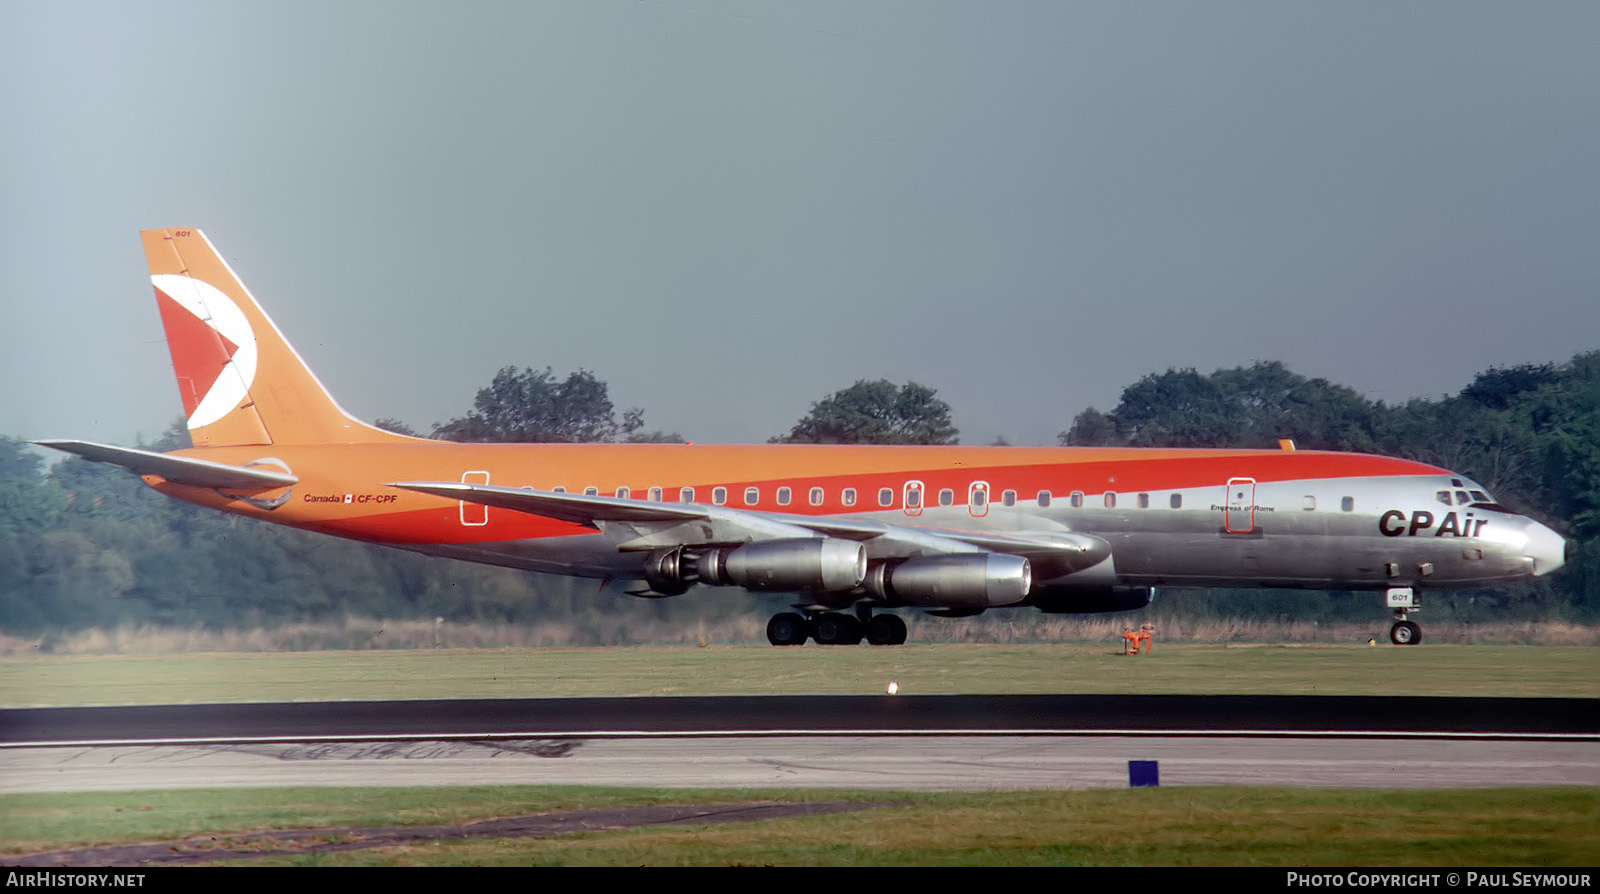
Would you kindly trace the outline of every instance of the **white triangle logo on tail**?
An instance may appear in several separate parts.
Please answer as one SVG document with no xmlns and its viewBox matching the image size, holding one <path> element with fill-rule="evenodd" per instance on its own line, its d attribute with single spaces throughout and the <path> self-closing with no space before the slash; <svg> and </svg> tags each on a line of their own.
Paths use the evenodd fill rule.
<svg viewBox="0 0 1600 894">
<path fill-rule="evenodd" d="M 258 352 L 255 335 L 245 315 L 225 293 L 204 281 L 177 274 L 155 274 L 151 278 L 159 296 L 168 299 L 172 307 L 187 313 L 167 316 L 168 307 L 163 305 L 163 317 L 179 383 L 187 382 L 193 397 L 185 400 L 189 428 L 196 429 L 222 419 L 245 398 L 257 372 Z"/>
</svg>

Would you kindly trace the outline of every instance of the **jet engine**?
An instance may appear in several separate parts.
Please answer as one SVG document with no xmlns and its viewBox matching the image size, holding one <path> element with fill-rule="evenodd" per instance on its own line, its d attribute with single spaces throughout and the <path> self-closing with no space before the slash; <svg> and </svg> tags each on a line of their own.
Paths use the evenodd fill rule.
<svg viewBox="0 0 1600 894">
<path fill-rule="evenodd" d="M 789 592 L 802 591 L 842 592 L 859 587 L 866 575 L 867 565 L 864 547 L 859 543 L 832 537 L 758 541 L 735 547 L 681 548 L 654 551 L 646 561 L 646 579 L 653 590 L 665 595 L 677 595 L 695 583 L 717 586 L 732 585 L 752 590 Z"/>
<path fill-rule="evenodd" d="M 1031 567 L 1028 559 L 1019 556 L 990 553 L 937 555 L 914 558 L 895 564 L 876 564 L 868 574 L 864 586 L 871 593 L 888 603 L 931 608 L 976 609 L 1017 604 L 1027 598 L 1032 582 Z"/>
</svg>

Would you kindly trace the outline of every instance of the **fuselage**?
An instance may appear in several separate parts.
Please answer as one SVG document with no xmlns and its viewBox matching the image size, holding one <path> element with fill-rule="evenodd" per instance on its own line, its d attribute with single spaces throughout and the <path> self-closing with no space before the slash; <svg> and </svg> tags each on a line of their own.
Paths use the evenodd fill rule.
<svg viewBox="0 0 1600 894">
<path fill-rule="evenodd" d="M 291 472 L 300 479 L 293 487 L 244 499 L 218 490 L 151 481 L 170 496 L 289 526 L 433 554 L 548 572 L 600 578 L 641 577 L 644 553 L 618 549 L 617 539 L 590 526 L 395 488 L 394 481 L 449 481 L 665 503 L 704 503 L 759 514 L 872 520 L 917 529 L 1037 536 L 1061 532 L 1090 535 L 1109 545 L 1108 561 L 1052 577 L 1047 566 L 1035 570 L 1036 585 L 1210 586 L 1447 589 L 1522 581 L 1562 565 L 1564 541 L 1546 527 L 1495 504 L 1482 486 L 1442 468 L 1396 458 L 1315 451 L 937 447 L 626 445 L 514 445 L 413 442 L 404 444 L 235 447 L 179 451 L 180 455 Z"/>
</svg>

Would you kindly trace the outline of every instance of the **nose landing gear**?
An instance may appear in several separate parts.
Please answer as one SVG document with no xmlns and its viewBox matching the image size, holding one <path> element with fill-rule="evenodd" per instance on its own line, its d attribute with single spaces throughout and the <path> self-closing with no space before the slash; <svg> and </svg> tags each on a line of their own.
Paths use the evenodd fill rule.
<svg viewBox="0 0 1600 894">
<path fill-rule="evenodd" d="M 1422 637 L 1420 627 L 1413 622 L 1401 620 L 1393 624 L 1390 631 L 1390 640 L 1397 645 L 1415 645 L 1420 643 Z"/>
<path fill-rule="evenodd" d="M 1415 645 L 1420 643 L 1422 639 L 1421 627 L 1407 619 L 1409 613 L 1420 609 L 1416 602 L 1413 589 L 1409 587 L 1388 588 L 1386 595 L 1387 606 L 1393 611 L 1397 620 L 1391 627 L 1389 636 L 1392 643 L 1396 645 Z"/>
</svg>

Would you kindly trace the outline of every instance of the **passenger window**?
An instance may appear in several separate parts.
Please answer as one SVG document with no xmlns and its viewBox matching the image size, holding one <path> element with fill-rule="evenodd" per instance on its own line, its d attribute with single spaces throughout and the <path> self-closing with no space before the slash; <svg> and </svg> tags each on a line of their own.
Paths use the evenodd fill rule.
<svg viewBox="0 0 1600 894">
<path fill-rule="evenodd" d="M 1354 502 L 1353 497 L 1346 496 L 1341 498 L 1341 510 L 1345 512 L 1351 512 L 1354 508 Z"/>
<path fill-rule="evenodd" d="M 692 487 L 683 487 L 680 491 L 680 502 L 687 503 L 694 502 L 695 494 L 695 489 Z"/>
<path fill-rule="evenodd" d="M 1070 503 L 1073 508 L 1082 508 L 1084 501 L 1084 494 L 1080 491 L 1073 491 L 1070 496 Z"/>
<path fill-rule="evenodd" d="M 663 497 L 663 491 L 661 487 L 657 486 L 655 487 L 651 487 L 648 492 L 648 500 L 654 502 L 661 502 Z"/>
<path fill-rule="evenodd" d="M 585 496 L 598 496 L 598 488 L 594 486 L 586 486 L 583 492 Z"/>
<path fill-rule="evenodd" d="M 780 505 L 787 505 L 790 503 L 792 491 L 789 487 L 780 487 L 777 491 L 777 503 Z"/>
<path fill-rule="evenodd" d="M 621 486 L 615 490 L 615 497 L 618 499 L 631 499 L 631 491 L 629 487 Z"/>
<path fill-rule="evenodd" d="M 1104 496 L 1104 504 L 1106 508 L 1115 508 L 1117 503 L 1117 497 L 1115 492 L 1106 492 Z"/>
<path fill-rule="evenodd" d="M 745 488 L 744 497 L 744 501 L 746 505 L 756 505 L 759 501 L 759 488 L 753 486 Z"/>
<path fill-rule="evenodd" d="M 566 487 L 558 485 L 552 488 L 552 492 L 557 493 L 566 493 Z"/>
<path fill-rule="evenodd" d="M 972 506 L 980 508 L 986 505 L 987 499 L 986 491 L 981 487 L 976 486 L 971 489 L 969 502 Z"/>
<path fill-rule="evenodd" d="M 1314 511 L 1316 508 L 1316 499 L 1314 495 L 1305 495 L 1302 500 L 1302 508 L 1306 511 Z"/>
<path fill-rule="evenodd" d="M 944 506 L 949 506 L 953 504 L 953 490 L 948 488 L 940 490 L 938 497 L 939 505 Z"/>
<path fill-rule="evenodd" d="M 922 514 L 924 505 L 923 494 L 924 482 L 915 479 L 905 482 L 903 487 L 901 509 L 907 516 L 916 517 Z"/>
<path fill-rule="evenodd" d="M 1050 491 L 1042 490 L 1037 493 L 1037 502 L 1040 507 L 1047 507 L 1050 505 L 1052 496 Z"/>
<path fill-rule="evenodd" d="M 1142 509 L 1147 509 L 1150 505 L 1150 495 L 1147 493 L 1140 493 L 1138 496 L 1138 507 Z"/>
<path fill-rule="evenodd" d="M 718 486 L 713 489 L 713 503 L 717 505 L 721 505 L 725 504 L 727 497 L 727 488 Z"/>
<path fill-rule="evenodd" d="M 1181 509 L 1182 505 L 1182 495 L 1179 493 L 1172 493 L 1169 499 L 1170 508 L 1175 509 Z"/>
<path fill-rule="evenodd" d="M 1015 505 L 1017 494 L 1015 490 L 1008 489 L 1002 492 L 1002 501 L 1004 506 L 1010 507 Z"/>
<path fill-rule="evenodd" d="M 811 506 L 819 506 L 822 504 L 824 495 L 823 489 L 819 487 L 812 487 L 809 493 L 809 501 Z"/>
<path fill-rule="evenodd" d="M 880 507 L 888 507 L 892 505 L 893 501 L 893 492 L 891 488 L 880 488 L 878 496 L 878 500 Z"/>
<path fill-rule="evenodd" d="M 842 504 L 847 507 L 852 507 L 856 504 L 857 498 L 857 491 L 853 488 L 845 488 L 842 492 Z"/>
</svg>

